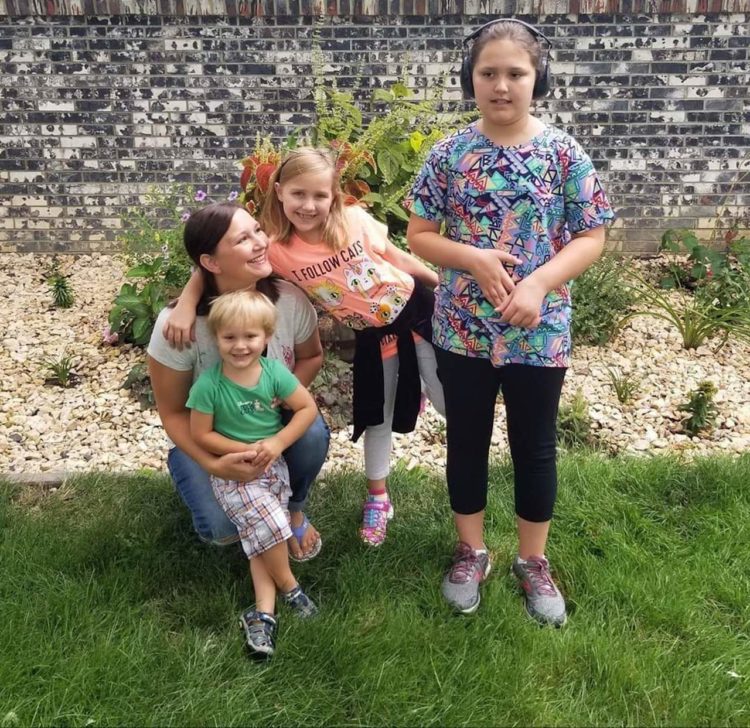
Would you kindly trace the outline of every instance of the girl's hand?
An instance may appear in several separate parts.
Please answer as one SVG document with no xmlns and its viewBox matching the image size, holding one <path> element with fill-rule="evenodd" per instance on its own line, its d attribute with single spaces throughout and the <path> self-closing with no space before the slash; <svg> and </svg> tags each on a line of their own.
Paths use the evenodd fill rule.
<svg viewBox="0 0 750 728">
<path fill-rule="evenodd" d="M 257 453 L 253 463 L 255 465 L 261 465 L 264 469 L 276 461 L 283 451 L 283 443 L 276 437 L 271 437 L 264 440 L 255 442 L 254 445 L 257 449 Z"/>
<path fill-rule="evenodd" d="M 172 347 L 177 348 L 180 352 L 184 348 L 190 348 L 192 342 L 196 340 L 195 333 L 195 324 L 196 318 L 195 311 L 187 306 L 181 308 L 179 304 L 171 311 L 163 328 L 162 333 Z"/>
<path fill-rule="evenodd" d="M 522 263 L 519 259 L 504 251 L 492 249 L 475 249 L 474 263 L 469 271 L 478 283 L 484 295 L 493 305 L 497 309 L 514 289 L 515 285 L 510 275 L 505 269 L 504 264 L 509 263 L 516 265 Z"/>
<path fill-rule="evenodd" d="M 517 283 L 515 288 L 495 310 L 502 313 L 501 321 L 524 328 L 535 328 L 541 322 L 541 309 L 547 291 L 531 276 Z"/>
</svg>

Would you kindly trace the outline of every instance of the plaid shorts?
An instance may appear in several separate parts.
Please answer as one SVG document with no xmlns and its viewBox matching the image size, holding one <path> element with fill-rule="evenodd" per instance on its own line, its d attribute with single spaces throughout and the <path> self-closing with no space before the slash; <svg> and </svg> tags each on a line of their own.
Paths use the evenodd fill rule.
<svg viewBox="0 0 750 728">
<path fill-rule="evenodd" d="M 211 476 L 212 489 L 218 501 L 229 518 L 237 528 L 246 556 L 251 558 L 259 555 L 292 536 L 288 512 L 288 503 L 291 493 L 288 468 L 283 457 L 279 457 L 258 479 L 248 482 L 225 480 Z"/>
</svg>

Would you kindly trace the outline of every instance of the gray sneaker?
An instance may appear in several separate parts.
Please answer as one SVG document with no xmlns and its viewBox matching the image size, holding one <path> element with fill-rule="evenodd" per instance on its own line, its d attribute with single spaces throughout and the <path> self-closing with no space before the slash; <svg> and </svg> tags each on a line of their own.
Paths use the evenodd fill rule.
<svg viewBox="0 0 750 728">
<path fill-rule="evenodd" d="M 480 602 L 479 586 L 488 576 L 491 570 L 491 565 L 488 552 L 477 554 L 469 545 L 459 541 L 454 552 L 452 566 L 442 581 L 442 593 L 446 600 L 458 611 L 464 614 L 471 614 L 476 610 Z"/>
<path fill-rule="evenodd" d="M 275 636 L 277 628 L 277 621 L 273 615 L 250 608 L 244 611 L 240 616 L 240 625 L 243 631 L 247 650 L 252 657 L 264 659 L 272 657 L 275 651 Z"/>
<path fill-rule="evenodd" d="M 552 579 L 549 568 L 549 563 L 545 557 L 533 556 L 526 560 L 521 560 L 517 555 L 513 562 L 512 571 L 518 579 L 523 590 L 528 614 L 539 622 L 560 627 L 566 622 L 566 605 L 563 597 Z"/>
<path fill-rule="evenodd" d="M 306 595 L 299 584 L 287 593 L 281 593 L 281 598 L 284 603 L 290 607 L 290 608 L 297 617 L 304 619 L 312 618 L 318 615 L 318 609 L 315 603 Z"/>
</svg>

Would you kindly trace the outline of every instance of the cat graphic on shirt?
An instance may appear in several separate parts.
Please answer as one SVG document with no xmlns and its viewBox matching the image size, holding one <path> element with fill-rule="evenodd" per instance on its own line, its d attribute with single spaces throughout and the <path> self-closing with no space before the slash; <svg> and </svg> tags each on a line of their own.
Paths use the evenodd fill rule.
<svg viewBox="0 0 750 728">
<path fill-rule="evenodd" d="M 377 271 L 375 263 L 364 254 L 361 259 L 350 264 L 344 271 L 345 275 L 346 284 L 350 290 L 357 292 L 365 298 L 368 298 L 367 292 L 373 288 L 381 284 L 381 279 Z"/>
</svg>

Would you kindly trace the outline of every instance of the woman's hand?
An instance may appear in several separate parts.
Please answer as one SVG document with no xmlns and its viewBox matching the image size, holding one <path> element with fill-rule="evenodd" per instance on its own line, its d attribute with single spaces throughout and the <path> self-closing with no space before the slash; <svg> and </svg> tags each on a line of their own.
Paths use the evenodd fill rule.
<svg viewBox="0 0 750 728">
<path fill-rule="evenodd" d="M 222 479 L 246 482 L 256 479 L 265 471 L 266 467 L 259 465 L 255 459 L 257 452 L 254 445 L 248 446 L 248 450 L 240 453 L 230 453 L 217 458 L 213 466 L 209 470 L 212 474 Z"/>
<path fill-rule="evenodd" d="M 510 263 L 516 265 L 522 263 L 519 259 L 504 251 L 492 249 L 474 249 L 473 261 L 469 271 L 478 283 L 484 295 L 497 310 L 515 288 L 514 283 L 504 264 Z"/>
<path fill-rule="evenodd" d="M 262 466 L 264 470 L 275 461 L 280 456 L 284 449 L 283 444 L 278 437 L 272 436 L 272 437 L 253 443 L 257 449 L 257 453 L 253 463 Z"/>
<path fill-rule="evenodd" d="M 547 292 L 543 286 L 536 281 L 532 275 L 518 283 L 496 310 L 502 314 L 501 321 L 516 326 L 527 328 L 535 328 L 541 322 L 541 308 Z"/>
<path fill-rule="evenodd" d="M 176 307 L 171 311 L 164 325 L 162 332 L 170 345 L 180 351 L 184 348 L 190 348 L 192 342 L 196 341 L 195 332 L 195 323 L 196 319 L 195 310 L 187 306 L 180 307 L 179 302 Z"/>
</svg>

